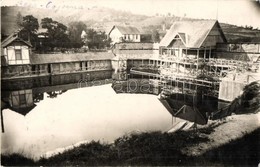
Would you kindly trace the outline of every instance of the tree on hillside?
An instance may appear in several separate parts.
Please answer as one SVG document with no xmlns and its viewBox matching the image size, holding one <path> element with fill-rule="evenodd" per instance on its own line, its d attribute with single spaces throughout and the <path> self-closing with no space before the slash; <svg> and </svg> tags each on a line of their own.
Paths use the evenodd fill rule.
<svg viewBox="0 0 260 167">
<path fill-rule="evenodd" d="M 48 39 L 46 43 L 44 45 L 51 48 L 52 50 L 56 47 L 61 48 L 65 48 L 69 47 L 69 43 L 70 43 L 67 33 L 67 27 L 61 23 L 60 23 L 56 21 L 52 20 L 52 18 L 45 18 L 41 20 L 42 28 L 46 28 L 48 33 Z"/>
<path fill-rule="evenodd" d="M 16 23 L 17 27 L 22 27 L 23 17 L 19 11 L 16 17 Z"/>
<path fill-rule="evenodd" d="M 250 101 L 255 98 L 255 101 L 256 105 L 260 105 L 260 83 L 258 82 L 253 82 L 249 84 L 244 87 L 242 96 L 241 97 L 242 102 L 245 107 L 249 107 L 250 106 L 249 101 Z"/>
<path fill-rule="evenodd" d="M 160 42 L 160 35 L 158 31 L 157 30 L 153 30 L 152 33 L 152 41 L 155 43 Z"/>
<path fill-rule="evenodd" d="M 87 27 L 83 22 L 79 21 L 80 22 L 73 22 L 69 23 L 68 32 L 69 32 L 68 35 L 69 38 L 71 43 L 71 46 L 75 48 L 79 48 L 83 46 L 84 43 L 83 42 L 81 38 L 81 35 L 82 31 L 86 31 Z"/>
<path fill-rule="evenodd" d="M 26 40 L 31 42 L 33 46 L 35 46 L 37 42 L 37 31 L 39 27 L 38 19 L 32 16 L 33 15 L 28 15 L 22 18 L 22 22 L 21 20 L 21 16 L 18 12 L 17 19 L 17 24 L 21 24 L 19 25 L 22 29 L 19 34 L 22 39 Z"/>
<path fill-rule="evenodd" d="M 92 49 L 103 49 L 110 46 L 111 40 L 111 39 L 106 37 L 108 36 L 104 33 L 106 32 L 97 32 L 93 29 L 88 29 L 86 34 L 87 34 L 84 40 L 84 41 L 89 48 Z"/>
</svg>

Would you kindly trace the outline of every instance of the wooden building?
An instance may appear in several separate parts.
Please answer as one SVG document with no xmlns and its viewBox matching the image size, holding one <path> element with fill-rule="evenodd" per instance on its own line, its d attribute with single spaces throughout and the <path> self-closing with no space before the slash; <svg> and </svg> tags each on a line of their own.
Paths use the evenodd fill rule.
<svg viewBox="0 0 260 167">
<path fill-rule="evenodd" d="M 111 39 L 113 44 L 120 42 L 139 42 L 141 41 L 140 32 L 136 27 L 126 26 L 128 27 L 120 26 L 113 26 L 111 30 L 109 31 L 108 35 Z"/>
<path fill-rule="evenodd" d="M 18 73 L 22 75 L 27 73 L 31 70 L 30 63 L 30 59 L 32 44 L 31 46 L 30 42 L 25 41 L 18 37 L 18 32 L 15 32 L 9 36 L 4 40 L 1 43 L 1 64 L 2 68 L 1 69 L 2 75 L 8 73 Z"/>
<path fill-rule="evenodd" d="M 187 20 L 185 21 L 178 21 L 173 24 L 170 29 L 161 41 L 160 44 L 160 55 L 166 55 L 172 57 L 181 59 L 184 58 L 209 58 L 213 57 L 212 52 L 216 48 L 216 44 L 226 42 L 226 39 L 220 26 L 217 20 L 197 20 L 195 21 Z"/>
<path fill-rule="evenodd" d="M 89 53 L 85 53 L 63 54 L 37 54 L 31 56 L 31 60 L 32 70 L 35 74 L 56 74 L 73 73 L 91 71 L 110 70 L 112 69 L 111 64 L 111 59 L 114 55 L 112 53 L 102 52 L 87 52 Z"/>
</svg>

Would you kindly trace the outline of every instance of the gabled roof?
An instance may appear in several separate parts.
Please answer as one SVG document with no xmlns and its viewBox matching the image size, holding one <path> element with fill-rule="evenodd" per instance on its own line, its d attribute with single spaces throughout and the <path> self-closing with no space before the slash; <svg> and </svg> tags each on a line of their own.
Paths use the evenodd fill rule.
<svg viewBox="0 0 260 167">
<path fill-rule="evenodd" d="M 1 46 L 2 48 L 6 47 L 14 41 L 18 41 L 22 42 L 28 46 L 32 47 L 33 46 L 29 43 L 31 42 L 24 41 L 23 39 L 19 38 L 17 32 L 13 33 L 10 35 L 5 39 L 1 42 Z"/>
<path fill-rule="evenodd" d="M 184 44 L 186 44 L 186 34 L 184 33 L 178 33 L 180 37 Z"/>
<path fill-rule="evenodd" d="M 136 27 L 126 26 L 128 27 L 120 26 L 112 26 L 114 27 L 110 30 L 109 34 L 109 36 L 111 32 L 116 28 L 124 35 L 127 34 L 140 34 L 140 32 Z"/>
<path fill-rule="evenodd" d="M 207 36 L 214 26 L 216 23 L 218 27 L 220 32 L 220 33 L 224 40 L 226 40 L 224 35 L 219 25 L 218 21 L 214 20 L 187 20 L 183 21 L 177 21 L 172 25 L 170 29 L 161 41 L 159 46 L 168 46 L 172 41 L 176 35 L 179 35 L 182 40 L 187 48 L 200 48 Z"/>
</svg>

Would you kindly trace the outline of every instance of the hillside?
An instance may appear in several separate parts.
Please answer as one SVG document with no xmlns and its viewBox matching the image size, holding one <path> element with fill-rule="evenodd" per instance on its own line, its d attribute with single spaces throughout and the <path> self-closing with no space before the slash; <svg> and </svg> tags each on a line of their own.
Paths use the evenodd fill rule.
<svg viewBox="0 0 260 167">
<path fill-rule="evenodd" d="M 49 17 L 66 25 L 70 22 L 75 21 L 83 21 L 87 26 L 87 27 L 96 29 L 107 32 L 110 30 L 113 25 L 130 25 L 135 26 L 143 32 L 149 32 L 153 29 L 157 29 L 158 31 L 162 31 L 164 26 L 168 30 L 174 21 L 185 20 L 197 20 L 192 18 L 183 18 L 175 16 L 149 16 L 134 14 L 130 12 L 120 11 L 108 8 L 100 7 L 95 7 L 83 9 L 73 10 L 52 10 L 48 9 L 38 8 L 22 7 L 14 6 L 12 7 L 1 7 L 1 34 L 7 35 L 18 29 L 16 22 L 16 17 L 19 12 L 24 16 L 28 15 L 32 15 L 38 19 L 39 23 L 42 18 Z M 220 23 L 221 26 L 225 35 L 226 35 L 228 42 L 260 42 L 260 30 L 253 29 L 249 26 L 247 28 L 229 24 L 225 23 Z"/>
<path fill-rule="evenodd" d="M 77 21 L 83 21 L 88 26 L 92 26 L 99 27 L 104 30 L 108 29 L 106 25 L 113 26 L 109 23 L 117 24 L 121 23 L 125 23 L 138 22 L 148 18 L 148 16 L 132 14 L 131 12 L 119 11 L 112 9 L 100 7 L 96 7 L 78 10 L 52 10 L 41 8 L 20 7 L 16 6 L 10 7 L 1 7 L 1 34 L 9 34 L 18 28 L 16 24 L 16 17 L 19 12 L 24 16 L 28 15 L 32 15 L 37 18 L 40 24 L 40 20 L 46 17 L 49 17 L 53 19 L 66 25 L 70 22 Z"/>
<path fill-rule="evenodd" d="M 222 28 L 225 35 L 228 40 L 228 42 L 260 42 L 260 30 L 252 29 L 250 28 L 246 28 L 234 25 L 224 23 L 220 23 L 220 25 Z"/>
</svg>

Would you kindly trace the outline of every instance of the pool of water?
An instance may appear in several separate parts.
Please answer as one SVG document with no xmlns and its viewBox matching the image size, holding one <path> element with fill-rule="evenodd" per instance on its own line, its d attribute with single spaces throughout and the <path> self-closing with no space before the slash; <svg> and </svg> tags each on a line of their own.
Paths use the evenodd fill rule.
<svg viewBox="0 0 260 167">
<path fill-rule="evenodd" d="M 113 140 L 125 134 L 135 131 L 167 131 L 171 126 L 172 117 L 169 113 L 154 95 L 136 94 L 118 94 L 111 88 L 111 84 L 106 85 L 76 89 L 72 89 L 59 93 L 54 96 L 49 93 L 42 93 L 43 97 L 40 97 L 35 107 L 26 114 L 22 114 L 12 109 L 8 108 L 2 110 L 4 127 L 5 132 L 1 134 L 2 143 L 1 150 L 3 154 L 16 153 L 20 153 L 26 156 L 37 159 L 42 155 L 50 151 L 77 143 L 81 141 L 85 141 L 98 140 L 102 142 L 113 142 Z M 35 93 L 26 92 L 33 96 L 33 100 L 37 99 Z M 24 97 L 20 95 L 20 104 Z M 29 99 L 26 94 L 26 99 Z"/>
</svg>

